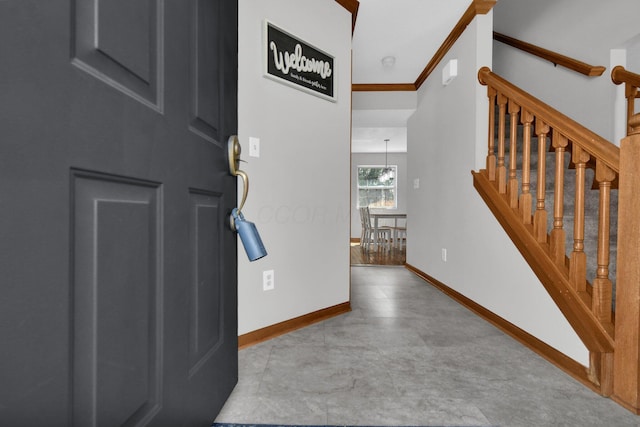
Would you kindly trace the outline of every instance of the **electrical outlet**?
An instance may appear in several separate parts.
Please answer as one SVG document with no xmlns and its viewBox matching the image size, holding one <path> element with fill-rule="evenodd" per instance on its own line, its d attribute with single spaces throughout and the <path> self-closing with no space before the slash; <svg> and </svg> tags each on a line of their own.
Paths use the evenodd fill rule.
<svg viewBox="0 0 640 427">
<path fill-rule="evenodd" d="M 447 250 L 446 248 L 442 248 L 441 251 L 441 258 L 443 262 L 447 262 Z"/>
<path fill-rule="evenodd" d="M 413 188 L 415 189 L 419 189 L 420 184 L 419 180 L 420 182 L 419 178 L 417 178 L 413 180 Z"/>
<path fill-rule="evenodd" d="M 263 271 L 263 289 L 264 291 L 273 290 L 275 286 L 274 279 L 274 270 L 265 270 L 267 271 Z"/>
</svg>

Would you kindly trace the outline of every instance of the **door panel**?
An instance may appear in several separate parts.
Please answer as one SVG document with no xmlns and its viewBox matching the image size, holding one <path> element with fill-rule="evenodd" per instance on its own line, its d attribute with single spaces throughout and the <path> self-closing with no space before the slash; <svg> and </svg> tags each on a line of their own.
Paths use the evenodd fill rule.
<svg viewBox="0 0 640 427">
<path fill-rule="evenodd" d="M 193 265 L 190 300 L 193 305 L 190 309 L 190 332 L 189 357 L 191 365 L 189 372 L 190 377 L 194 376 L 221 344 L 223 335 L 221 329 L 223 308 L 222 303 L 223 297 L 222 288 L 218 285 L 221 281 L 219 267 L 210 260 L 220 260 L 220 248 L 223 244 L 220 240 L 223 234 L 221 226 L 224 222 L 224 213 L 219 195 L 198 193 L 192 192 L 191 196 L 192 208 L 190 227 L 191 244 Z"/>
<path fill-rule="evenodd" d="M 237 380 L 237 343 L 236 238 L 226 222 L 236 202 L 236 182 L 227 172 L 226 139 L 237 130 L 237 3 L 232 0 L 4 0 L 0 2 L 0 142 L 3 151 L 0 157 L 0 270 L 3 274 L 0 303 L 0 425 L 23 426 L 157 426 L 206 425 L 212 422 Z"/>
<path fill-rule="evenodd" d="M 73 297 L 73 422 L 77 426 L 106 425 L 121 426 L 127 420 L 138 421 L 158 411 L 161 403 L 162 371 L 162 328 L 162 284 L 157 269 L 162 262 L 159 244 L 162 229 L 159 191 L 158 184 L 128 180 L 76 171 L 73 175 L 73 259 L 74 271 L 72 279 Z"/>
<path fill-rule="evenodd" d="M 118 89 L 155 108 L 162 109 L 162 62 L 164 51 L 164 36 L 163 32 L 165 7 L 163 0 L 130 1 L 126 0 L 72 0 L 72 63 L 101 81 Z"/>
<path fill-rule="evenodd" d="M 194 64 L 192 78 L 193 83 L 191 95 L 193 108 L 192 129 L 211 141 L 219 141 L 220 114 L 223 106 L 211 101 L 218 99 L 221 94 L 221 78 L 224 74 L 219 72 L 223 41 L 225 36 L 223 32 L 224 26 L 220 23 L 214 26 L 207 23 L 216 21 L 216 17 L 220 16 L 222 5 L 218 2 L 213 2 L 205 0 L 196 0 L 193 4 L 193 11 L 191 17 L 191 25 L 194 30 L 192 34 L 192 50 L 191 63 Z"/>
</svg>

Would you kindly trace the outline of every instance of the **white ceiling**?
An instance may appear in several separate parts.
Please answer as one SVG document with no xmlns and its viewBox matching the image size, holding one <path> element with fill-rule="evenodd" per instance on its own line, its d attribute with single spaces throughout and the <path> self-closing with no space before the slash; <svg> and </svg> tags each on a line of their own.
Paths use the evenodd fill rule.
<svg viewBox="0 0 640 427">
<path fill-rule="evenodd" d="M 352 43 L 353 51 L 353 83 L 413 83 L 419 75 L 471 3 L 471 0 L 360 0 L 360 4 Z M 385 68 L 381 61 L 384 56 L 394 56 L 396 60 L 394 67 Z"/>
<path fill-rule="evenodd" d="M 471 0 L 360 0 L 360 4 L 352 43 L 353 53 L 353 83 L 414 83 L 471 3 Z M 389 138 L 389 152 L 406 152 L 406 121 L 414 110 L 399 110 L 395 109 L 366 109 L 353 111 L 353 129 L 352 152 L 384 152 L 384 139 Z M 396 58 L 394 67 L 383 67 L 382 57 L 391 56 Z"/>
</svg>

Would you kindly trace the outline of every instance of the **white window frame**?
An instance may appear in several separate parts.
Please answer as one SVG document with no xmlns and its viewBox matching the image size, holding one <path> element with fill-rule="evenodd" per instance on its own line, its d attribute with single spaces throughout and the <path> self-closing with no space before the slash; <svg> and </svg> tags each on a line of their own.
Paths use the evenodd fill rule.
<svg viewBox="0 0 640 427">
<path fill-rule="evenodd" d="M 394 196 L 394 202 L 393 206 L 386 206 L 382 207 L 378 206 L 368 206 L 374 209 L 397 209 L 398 203 L 398 195 L 397 184 L 398 176 L 398 165 L 357 165 L 356 176 L 357 208 L 366 207 L 360 205 L 360 189 L 375 189 L 379 190 L 388 189 L 392 189 Z M 359 178 L 361 168 L 368 168 L 377 169 L 392 168 L 394 171 L 394 178 L 392 186 L 361 186 Z"/>
</svg>

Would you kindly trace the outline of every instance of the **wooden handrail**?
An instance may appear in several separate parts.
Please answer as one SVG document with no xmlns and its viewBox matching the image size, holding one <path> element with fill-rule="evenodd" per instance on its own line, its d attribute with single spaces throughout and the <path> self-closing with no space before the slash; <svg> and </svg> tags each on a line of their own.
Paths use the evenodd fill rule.
<svg viewBox="0 0 640 427">
<path fill-rule="evenodd" d="M 601 76 L 607 68 L 603 66 L 594 66 L 555 52 L 511 37 L 494 31 L 493 36 L 494 40 L 501 42 L 529 53 L 552 62 L 555 65 L 559 65 L 590 77 Z"/>
<path fill-rule="evenodd" d="M 625 96 L 627 100 L 627 135 L 630 135 L 632 131 L 631 123 L 630 122 L 635 113 L 635 100 L 639 95 L 640 79 L 640 75 L 627 70 L 622 66 L 618 65 L 612 70 L 611 77 L 614 84 L 618 85 L 624 83 L 625 85 Z"/>
<path fill-rule="evenodd" d="M 595 157 L 599 159 L 616 172 L 619 171 L 620 154 L 616 147 L 600 136 L 538 99 L 510 83 L 491 71 L 488 67 L 482 67 L 478 73 L 478 78 L 481 84 L 491 86 L 501 93 L 509 93 L 509 98 L 513 100 L 519 105 L 535 115 L 544 117 L 547 124 L 572 140 L 581 141 L 582 148 Z"/>
<path fill-rule="evenodd" d="M 623 83 L 627 83 L 632 85 L 636 87 L 640 87 L 640 75 L 626 70 L 623 66 L 619 65 L 614 67 L 611 73 L 611 77 L 614 84 L 619 85 Z"/>
<path fill-rule="evenodd" d="M 626 402 L 633 390 L 640 391 L 637 382 L 629 387 L 623 385 L 619 375 L 614 378 L 614 360 L 629 369 L 640 357 L 633 358 L 631 348 L 638 349 L 638 314 L 640 310 L 640 287 L 635 277 L 640 275 L 637 238 L 628 236 L 640 236 L 637 217 L 638 209 L 623 209 L 623 197 L 636 200 L 640 207 L 640 174 L 635 173 L 640 156 L 623 157 L 623 150 L 484 67 L 477 72 L 480 83 L 486 85 L 489 104 L 489 138 L 485 170 L 473 173 L 475 187 L 506 231 L 590 352 L 587 375 L 603 396 L 610 396 L 615 392 Z M 612 312 L 614 282 L 611 277 L 610 222 L 611 218 L 618 218 L 618 241 L 632 246 L 632 250 L 618 246 L 616 283 L 623 291 L 615 295 L 616 316 Z M 631 120 L 633 149 L 640 153 L 640 114 L 638 120 Z M 587 169 L 595 167 L 596 192 L 587 191 Z M 611 197 L 614 180 L 624 184 L 619 193 L 620 208 Z M 626 355 L 620 355 L 618 337 L 623 335 L 630 345 Z M 548 136 L 555 152 L 553 166 L 547 167 Z M 566 225 L 564 216 L 565 194 L 573 201 L 565 206 L 571 208 Z M 620 300 L 625 291 L 631 294 L 630 303 Z M 568 160 L 574 170 L 572 178 L 568 173 Z M 586 207 L 594 205 L 597 197 L 597 213 Z M 531 154 L 536 147 L 538 153 L 535 160 Z M 535 187 L 531 176 L 535 166 Z M 620 274 L 621 263 L 628 268 Z M 552 229 L 548 220 L 551 214 L 553 219 Z M 596 222 L 597 229 L 587 226 Z M 507 169 L 506 155 L 507 147 L 509 152 Z M 537 142 L 531 142 L 534 134 Z M 535 188 L 535 207 L 533 202 Z"/>
<path fill-rule="evenodd" d="M 594 388 L 635 413 L 640 414 L 640 272 L 640 218 L 640 172 L 640 113 L 631 115 L 628 122 L 629 132 L 618 147 L 483 67 L 478 73 L 479 83 L 486 85 L 489 104 L 489 137 L 486 161 L 487 168 L 473 173 L 474 185 L 480 194 L 589 351 L 589 363 L 586 373 Z M 636 94 L 640 76 L 617 66 L 612 73 L 612 80 L 617 84 L 626 83 L 628 97 Z M 532 215 L 531 144 L 532 133 L 536 135 L 538 152 L 536 205 L 531 224 Z M 586 170 L 595 166 L 596 193 L 586 187 Z M 617 221 L 617 245 L 614 253 L 610 244 L 612 221 L 615 217 Z M 549 148 L 546 137 L 550 134 L 555 165 L 548 168 L 545 159 Z M 598 230 L 587 232 L 586 223 L 595 221 Z M 617 204 L 612 196 L 614 180 L 618 183 Z M 508 177 L 505 161 L 506 147 L 510 150 Z M 553 214 L 553 225 L 549 234 L 548 215 Z M 565 205 L 573 211 L 565 220 L 564 211 Z M 586 207 L 597 200 L 597 212 Z M 568 257 L 565 251 L 565 241 L 570 244 Z M 574 177 L 570 177 L 567 160 L 572 168 Z M 517 122 L 523 125 L 522 130 L 516 129 Z M 613 265 L 611 257 L 618 257 Z M 615 280 L 610 276 L 615 270 Z"/>
</svg>

